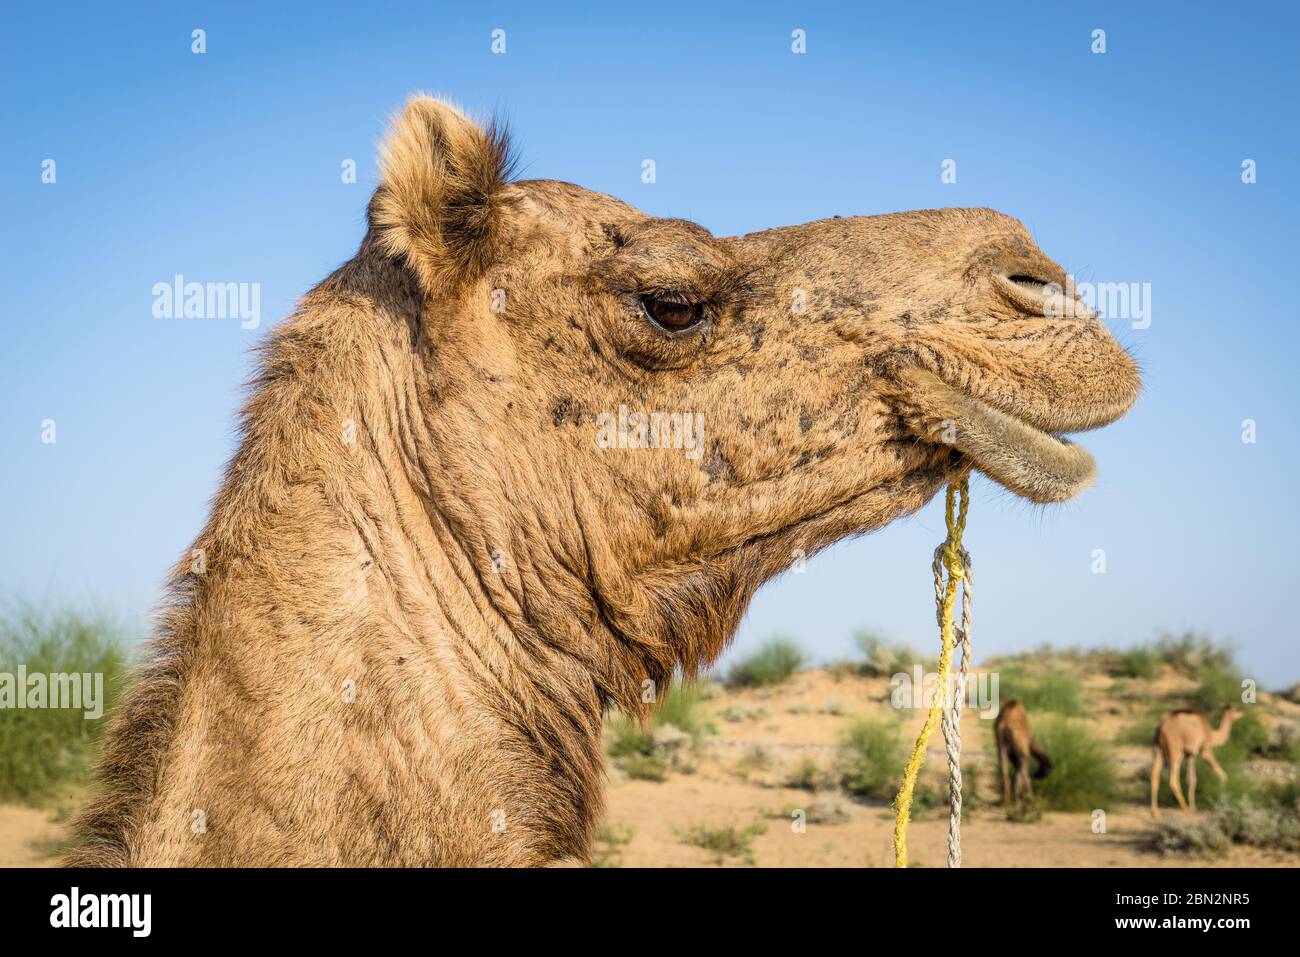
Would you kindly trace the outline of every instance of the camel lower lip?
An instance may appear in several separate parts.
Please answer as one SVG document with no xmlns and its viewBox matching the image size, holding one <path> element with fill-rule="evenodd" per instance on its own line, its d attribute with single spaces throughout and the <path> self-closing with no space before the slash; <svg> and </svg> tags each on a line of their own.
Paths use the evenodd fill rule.
<svg viewBox="0 0 1300 957">
<path fill-rule="evenodd" d="M 1095 462 L 1084 448 L 1036 427 L 969 394 L 951 387 L 929 371 L 911 368 L 903 378 L 911 388 L 911 399 L 921 411 L 918 424 L 928 440 L 936 438 L 959 449 L 978 469 L 1013 492 L 1040 504 L 1064 501 L 1082 492 L 1095 479 Z"/>
</svg>

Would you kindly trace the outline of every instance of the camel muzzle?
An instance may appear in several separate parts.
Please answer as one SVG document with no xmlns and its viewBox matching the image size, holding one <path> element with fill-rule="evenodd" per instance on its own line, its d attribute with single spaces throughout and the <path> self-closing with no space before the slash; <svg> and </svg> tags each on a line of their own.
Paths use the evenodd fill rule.
<svg viewBox="0 0 1300 957">
<path fill-rule="evenodd" d="M 1067 501 L 1082 492 L 1095 480 L 1096 468 L 1094 458 L 1082 447 L 1041 430 L 974 397 L 952 388 L 931 372 L 912 367 L 900 374 L 910 391 L 910 398 L 921 411 L 921 438 L 954 446 L 971 460 L 975 467 L 1009 490 L 1039 504 Z"/>
</svg>

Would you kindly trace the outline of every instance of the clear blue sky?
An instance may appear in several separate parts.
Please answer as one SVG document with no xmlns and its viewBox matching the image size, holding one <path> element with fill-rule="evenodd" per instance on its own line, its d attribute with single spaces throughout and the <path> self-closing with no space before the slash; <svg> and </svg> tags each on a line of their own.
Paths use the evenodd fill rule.
<svg viewBox="0 0 1300 957">
<path fill-rule="evenodd" d="M 1047 252 L 1084 280 L 1151 283 L 1150 328 L 1115 327 L 1145 368 L 1146 393 L 1126 420 L 1085 440 L 1101 464 L 1097 487 L 1066 507 L 1033 509 L 980 479 L 967 540 L 977 562 L 976 641 L 978 656 L 1040 644 L 1131 644 L 1168 629 L 1198 628 L 1235 643 L 1248 670 L 1267 688 L 1300 679 L 1300 640 L 1290 628 L 1297 566 L 1295 232 L 1298 216 L 1297 15 L 1294 5 L 1069 3 L 925 4 L 637 4 L 544 14 L 531 5 L 414 4 L 345 4 L 11 5 L 0 36 L 3 346 L 0 356 L 0 589 L 19 596 L 108 604 L 143 624 L 165 573 L 199 528 L 233 443 L 233 421 L 254 342 L 312 285 L 356 251 L 375 174 L 374 147 L 387 115 L 417 88 L 451 95 L 472 110 L 509 116 L 527 176 L 561 178 L 616 195 L 656 215 L 691 217 L 721 235 L 824 217 L 942 206 L 991 206 L 1023 219 Z M 917 517 L 833 550 L 761 591 L 738 639 L 742 652 L 773 631 L 792 633 L 824 659 L 849 653 L 853 629 L 868 625 L 926 648 L 935 643 L 929 558 L 943 526 L 937 502 Z M 196 280 L 260 282 L 264 326 L 154 319 L 151 287 L 179 273 Z M 957 184 L 940 183 L 942 160 L 957 160 Z M 192 29 L 207 30 L 207 53 L 191 54 Z M 358 183 L 340 182 L 340 163 L 356 159 Z M 640 182 L 642 159 L 656 159 L 657 183 Z M 807 54 L 790 52 L 793 29 L 807 31 Z M 56 420 L 57 444 L 41 443 L 42 420 Z M 490 52 L 493 29 L 506 30 L 506 55 Z M 1257 161 L 1258 183 L 1240 182 L 1245 158 Z M 57 183 L 41 183 L 42 160 L 57 161 Z M 1093 29 L 1106 30 L 1107 53 L 1090 52 Z M 1258 442 L 1240 441 L 1244 418 L 1257 421 Z M 1091 573 L 1096 548 L 1106 550 L 1107 574 Z"/>
</svg>

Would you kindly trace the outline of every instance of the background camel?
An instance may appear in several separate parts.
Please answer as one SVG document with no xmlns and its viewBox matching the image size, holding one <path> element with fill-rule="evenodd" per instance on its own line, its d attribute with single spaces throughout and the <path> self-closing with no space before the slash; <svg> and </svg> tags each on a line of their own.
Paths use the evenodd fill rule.
<svg viewBox="0 0 1300 957">
<path fill-rule="evenodd" d="M 652 218 L 617 200 L 563 182 L 510 180 L 506 139 L 439 101 L 412 99 L 382 148 L 382 174 L 359 253 L 308 294 L 269 340 L 242 421 L 242 441 L 204 529 L 177 569 L 148 662 L 107 738 L 102 765 L 103 796 L 83 815 L 74 862 L 86 864 L 526 865 L 586 856 L 602 803 L 601 720 L 608 705 L 644 713 L 678 668 L 688 676 L 722 652 L 756 588 L 799 557 L 917 510 L 945 483 L 975 467 L 1035 502 L 1068 499 L 1092 480 L 1092 459 L 1056 434 L 1110 423 L 1130 407 L 1140 387 L 1135 365 L 1094 315 L 1063 300 L 1064 275 L 1015 220 L 989 210 L 944 210 L 833 219 L 723 239 L 687 221 Z M 699 417 L 694 454 L 680 423 Z"/>
<path fill-rule="evenodd" d="M 1223 709 L 1218 729 L 1212 729 L 1207 717 L 1190 710 L 1176 710 L 1166 717 L 1157 728 L 1153 749 L 1153 765 L 1151 777 L 1151 812 L 1153 817 L 1159 817 L 1158 794 L 1162 762 L 1168 765 L 1170 789 L 1182 810 L 1195 812 L 1196 757 L 1204 757 L 1221 781 L 1227 781 L 1227 775 L 1215 758 L 1212 750 L 1227 742 L 1230 736 L 1232 723 L 1244 713 L 1231 705 Z M 1187 766 L 1188 798 L 1184 799 L 1179 782 L 1179 769 L 1184 757 L 1188 757 Z"/>
<path fill-rule="evenodd" d="M 1031 757 L 1039 763 L 1032 777 L 1038 779 L 1045 778 L 1052 768 L 1051 760 L 1032 734 L 1027 711 L 1019 701 L 1013 699 L 1005 703 L 1000 709 L 994 724 L 994 730 L 1004 807 L 1011 808 L 1013 794 L 1010 771 L 1014 767 L 1014 796 L 1017 801 L 1032 800 L 1033 792 L 1029 768 Z"/>
</svg>

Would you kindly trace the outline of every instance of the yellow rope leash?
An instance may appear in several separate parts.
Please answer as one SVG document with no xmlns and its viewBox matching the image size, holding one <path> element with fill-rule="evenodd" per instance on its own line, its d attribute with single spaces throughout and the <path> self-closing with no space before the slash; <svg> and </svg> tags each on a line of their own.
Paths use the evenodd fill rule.
<svg viewBox="0 0 1300 957">
<path fill-rule="evenodd" d="M 942 548 L 942 562 L 948 573 L 943 592 L 940 611 L 941 652 L 939 658 L 938 687 L 925 721 L 905 769 L 903 779 L 895 800 L 895 825 L 893 839 L 896 867 L 905 868 L 907 864 L 906 834 L 916 781 L 924 761 L 928 742 L 939 719 L 947 698 L 952 656 L 956 641 L 953 613 L 960 581 L 966 576 L 966 570 L 962 560 L 962 537 L 965 527 L 969 501 L 968 481 L 965 477 L 947 488 L 945 515 L 948 535 Z"/>
</svg>

